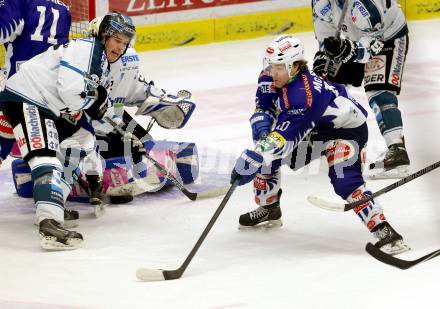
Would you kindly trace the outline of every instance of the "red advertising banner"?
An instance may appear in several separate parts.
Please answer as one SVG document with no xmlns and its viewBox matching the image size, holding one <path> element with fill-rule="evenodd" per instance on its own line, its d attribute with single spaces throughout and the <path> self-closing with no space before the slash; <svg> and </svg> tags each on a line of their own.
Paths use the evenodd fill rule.
<svg viewBox="0 0 440 309">
<path fill-rule="evenodd" d="M 129 16 L 145 15 L 166 12 L 170 12 L 188 10 L 229 5 L 253 2 L 258 2 L 264 0 L 109 0 L 109 7 L 110 11 L 118 11 Z"/>
</svg>

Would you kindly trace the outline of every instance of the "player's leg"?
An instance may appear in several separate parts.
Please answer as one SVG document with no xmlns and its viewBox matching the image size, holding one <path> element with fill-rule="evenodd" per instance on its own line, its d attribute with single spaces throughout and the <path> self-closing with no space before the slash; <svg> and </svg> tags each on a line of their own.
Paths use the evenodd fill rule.
<svg viewBox="0 0 440 309">
<path fill-rule="evenodd" d="M 290 166 L 290 169 L 297 170 L 305 166 L 315 159 L 321 157 L 321 150 L 313 147 L 308 139 L 300 143 L 289 156 L 282 160 L 277 160 L 272 162 L 271 166 L 262 166 L 261 173 L 257 174 L 253 182 L 254 189 L 255 201 L 258 206 L 255 210 L 246 213 L 240 216 L 239 221 L 239 228 L 264 226 L 267 227 L 275 227 L 283 225 L 281 219 L 282 214 L 280 206 L 280 200 L 282 192 L 281 187 L 281 178 L 280 167 L 285 164 Z"/>
<path fill-rule="evenodd" d="M 353 202 L 372 194 L 365 186 L 365 182 L 362 175 L 362 165 L 367 132 L 367 128 L 365 124 L 362 128 L 346 130 L 350 132 L 345 136 L 347 139 L 334 140 L 326 144 L 326 155 L 329 166 L 329 177 L 335 191 L 339 196 L 348 202 Z M 354 211 L 373 235 L 378 239 L 376 245 L 384 251 L 390 254 L 397 254 L 409 250 L 408 246 L 403 241 L 402 236 L 395 231 L 386 219 L 383 213 L 383 209 L 377 201 L 372 200 L 355 208 Z M 344 133 L 339 135 L 344 138 Z"/>
<path fill-rule="evenodd" d="M 264 166 L 263 165 L 262 172 L 257 174 L 253 181 L 253 189 L 255 197 L 255 201 L 258 206 L 256 209 L 241 215 L 239 218 L 239 229 L 265 226 L 263 227 L 277 227 L 282 226 L 281 215 L 282 215 L 280 207 L 280 198 L 282 193 L 281 186 L 281 174 L 280 172 L 281 160 L 275 160 L 270 167 Z"/>
<path fill-rule="evenodd" d="M 52 117 L 39 110 L 36 106 L 17 102 L 6 103 L 3 109 L 4 114 L 14 129 L 14 134 L 24 160 L 28 163 L 31 169 L 31 174 L 34 185 L 33 190 L 34 201 L 36 206 L 36 214 L 41 239 L 41 245 L 43 249 L 54 250 L 74 249 L 79 247 L 83 241 L 82 235 L 76 232 L 70 231 L 62 227 L 64 220 L 64 196 L 69 193 L 71 188 L 67 182 L 62 179 L 62 165 L 60 161 L 57 157 L 59 150 L 59 139 L 58 132 Z"/>
<path fill-rule="evenodd" d="M 397 96 L 400 92 L 404 65 L 408 48 L 408 37 L 404 36 L 387 42 L 380 53 L 372 58 L 366 65 L 366 73 L 364 81 L 365 89 L 368 97 L 369 103 L 376 116 L 377 123 L 386 143 L 388 150 L 383 160 L 372 164 L 370 168 L 383 168 L 385 172 L 383 178 L 387 175 L 397 177 L 403 177 L 409 174 L 408 168 L 410 161 L 405 147 L 401 112 L 398 107 L 398 100 Z"/>
</svg>

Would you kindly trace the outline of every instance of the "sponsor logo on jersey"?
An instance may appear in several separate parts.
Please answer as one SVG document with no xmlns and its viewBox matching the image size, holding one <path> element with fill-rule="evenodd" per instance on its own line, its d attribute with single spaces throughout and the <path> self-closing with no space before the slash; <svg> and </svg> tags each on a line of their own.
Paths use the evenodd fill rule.
<svg viewBox="0 0 440 309">
<path fill-rule="evenodd" d="M 366 65 L 365 75 L 364 79 L 364 83 L 365 85 L 376 84 L 385 84 L 386 82 L 386 56 L 384 55 L 378 55 L 371 59 Z"/>
<path fill-rule="evenodd" d="M 259 84 L 259 88 L 262 93 L 275 93 L 276 91 L 276 89 L 273 82 L 260 82 Z"/>
<path fill-rule="evenodd" d="M 253 182 L 254 188 L 258 190 L 265 191 L 267 190 L 267 184 L 265 179 L 257 177 L 255 177 Z"/>
<path fill-rule="evenodd" d="M 362 17 L 366 18 L 370 16 L 369 12 L 368 11 L 363 4 L 359 1 L 355 1 L 353 4 L 352 16 L 355 16 L 355 14 L 353 14 L 354 9 L 356 9 L 361 13 Z"/>
<path fill-rule="evenodd" d="M 330 12 L 331 8 L 330 4 L 328 2 L 319 12 L 322 17 L 323 17 L 328 13 Z"/>
<path fill-rule="evenodd" d="M 139 61 L 139 59 L 138 55 L 124 55 L 126 56 L 122 56 L 121 59 L 122 63 L 125 64 L 129 62 L 138 61 Z"/>
<path fill-rule="evenodd" d="M 382 59 L 378 57 L 374 57 L 366 64 L 365 68 L 367 72 L 371 72 L 379 70 L 385 67 L 385 61 Z"/>
<path fill-rule="evenodd" d="M 280 149 L 285 146 L 286 140 L 279 132 L 273 131 L 268 136 L 266 140 L 271 143 L 275 144 L 276 146 L 276 148 Z"/>
<path fill-rule="evenodd" d="M 285 87 L 283 87 L 282 90 L 282 98 L 283 104 L 286 110 L 289 110 L 290 108 L 290 106 L 288 96 L 288 89 Z"/>
<path fill-rule="evenodd" d="M 41 149 L 45 147 L 45 142 L 43 136 L 43 132 L 42 130 L 40 116 L 36 107 L 36 106 L 28 104 L 24 104 L 25 108 L 24 110 L 25 112 L 24 114 L 25 118 L 27 131 L 30 144 L 30 151 L 34 150 Z"/>
<path fill-rule="evenodd" d="M 383 74 L 370 74 L 372 75 L 367 75 L 365 78 L 365 83 L 368 84 L 380 83 L 384 83 L 385 77 Z"/>
<path fill-rule="evenodd" d="M 312 92 L 309 81 L 306 75 L 305 74 L 301 74 L 301 78 L 302 78 L 304 84 L 304 88 L 306 96 L 306 105 L 307 107 L 311 107 L 313 102 L 313 97 Z"/>
<path fill-rule="evenodd" d="M 346 140 L 336 140 L 329 143 L 326 148 L 325 152 L 327 159 L 329 167 L 347 161 L 352 158 L 355 154 L 355 149 L 354 145 L 350 142 Z"/>
<path fill-rule="evenodd" d="M 23 127 L 22 127 L 21 123 L 14 128 L 14 135 L 16 136 L 17 146 L 18 146 L 22 157 L 25 157 L 28 153 L 29 152 L 28 149 L 26 139 L 24 135 Z"/>
<path fill-rule="evenodd" d="M 397 40 L 398 42 L 397 47 L 397 51 L 393 56 L 392 64 L 391 69 L 391 73 L 389 77 L 389 82 L 393 85 L 399 87 L 404 63 L 406 45 L 406 41 L 405 38 L 401 38 Z"/>
</svg>

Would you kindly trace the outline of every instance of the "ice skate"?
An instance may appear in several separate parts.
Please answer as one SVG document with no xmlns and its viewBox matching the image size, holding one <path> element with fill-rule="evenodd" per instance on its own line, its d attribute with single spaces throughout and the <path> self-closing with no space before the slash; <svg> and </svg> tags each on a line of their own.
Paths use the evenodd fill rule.
<svg viewBox="0 0 440 309">
<path fill-rule="evenodd" d="M 78 227 L 79 213 L 78 211 L 71 209 L 64 208 L 64 222 L 62 225 L 63 228 L 73 228 Z M 39 226 L 38 219 L 39 218 L 35 218 L 34 225 Z"/>
<path fill-rule="evenodd" d="M 370 164 L 370 170 L 373 170 L 369 177 L 371 179 L 403 178 L 409 175 L 409 166 L 410 162 L 404 143 L 398 143 L 390 146 L 384 157 L 383 161 L 379 161 Z"/>
<path fill-rule="evenodd" d="M 74 228 L 78 226 L 79 212 L 75 210 L 71 209 L 64 208 L 64 222 L 63 227 L 66 228 Z"/>
<path fill-rule="evenodd" d="M 99 177 L 100 176 L 94 175 L 87 175 L 86 177 L 89 185 L 90 197 L 89 202 L 94 208 L 94 214 L 96 218 L 102 216 L 105 212 L 108 202 L 108 201 L 103 191 L 102 182 Z"/>
<path fill-rule="evenodd" d="M 82 235 L 74 231 L 70 231 L 62 227 L 56 220 L 50 219 L 45 219 L 40 222 L 39 227 L 39 232 L 41 240 L 40 244 L 43 249 L 52 251 L 61 250 L 71 250 L 76 249 L 82 247 L 83 239 Z"/>
<path fill-rule="evenodd" d="M 279 202 L 269 205 L 261 206 L 254 210 L 250 212 L 244 214 L 240 216 L 239 221 L 239 230 L 248 229 L 262 228 L 267 228 L 282 227 L 282 222 L 281 217 L 282 213 L 280 207 Z"/>
<path fill-rule="evenodd" d="M 390 255 L 396 255 L 410 250 L 411 248 L 403 241 L 403 237 L 394 230 L 389 223 L 385 221 L 378 225 L 372 232 L 376 238 L 380 240 L 374 245 L 379 248 L 384 252 Z"/>
</svg>

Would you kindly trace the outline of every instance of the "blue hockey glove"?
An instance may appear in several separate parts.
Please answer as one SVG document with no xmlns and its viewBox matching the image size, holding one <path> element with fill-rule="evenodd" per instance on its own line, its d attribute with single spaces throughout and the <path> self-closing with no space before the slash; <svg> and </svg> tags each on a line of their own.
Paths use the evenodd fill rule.
<svg viewBox="0 0 440 309">
<path fill-rule="evenodd" d="M 239 186 L 246 184 L 253 180 L 256 175 L 260 169 L 262 165 L 263 161 L 263 157 L 258 153 L 252 150 L 246 149 L 237 160 L 235 164 L 234 168 L 231 174 L 231 178 L 230 183 L 232 184 L 238 176 L 239 182 Z"/>
<path fill-rule="evenodd" d="M 337 38 L 333 37 L 328 38 L 324 39 L 324 48 L 327 55 L 332 59 L 338 62 L 346 63 L 353 60 L 357 55 L 357 43 L 352 41 L 349 39 L 345 39 L 341 40 Z"/>
<path fill-rule="evenodd" d="M 273 121 L 272 117 L 268 114 L 264 112 L 257 112 L 253 114 L 249 120 L 251 125 L 252 131 L 252 136 L 254 141 L 258 141 L 259 140 L 270 132 Z"/>
</svg>

